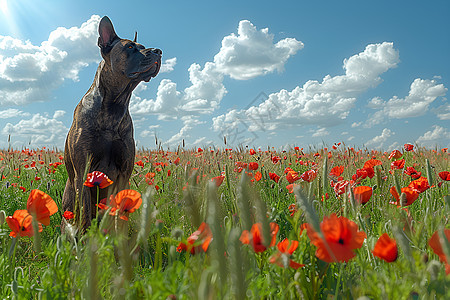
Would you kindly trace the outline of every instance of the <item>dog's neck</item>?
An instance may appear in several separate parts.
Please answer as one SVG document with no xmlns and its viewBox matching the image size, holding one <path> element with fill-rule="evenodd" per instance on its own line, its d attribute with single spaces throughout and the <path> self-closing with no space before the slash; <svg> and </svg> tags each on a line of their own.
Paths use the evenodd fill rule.
<svg viewBox="0 0 450 300">
<path fill-rule="evenodd" d="M 96 76 L 95 81 L 104 101 L 106 100 L 114 103 L 114 105 L 123 105 L 128 107 L 130 97 L 132 92 L 136 87 L 139 83 L 139 82 L 126 79 L 118 78 L 115 73 L 112 69 L 110 65 L 103 60 L 99 65 Z"/>
<path fill-rule="evenodd" d="M 139 82 L 128 80 L 124 80 L 118 81 L 113 74 L 114 74 L 110 66 L 102 60 L 97 70 L 93 84 L 83 99 L 83 103 L 84 113 L 91 115 L 99 120 L 101 124 L 108 124 L 108 127 L 113 128 L 117 126 L 122 122 L 123 118 L 129 114 L 128 108 L 132 92 L 139 83 Z"/>
</svg>

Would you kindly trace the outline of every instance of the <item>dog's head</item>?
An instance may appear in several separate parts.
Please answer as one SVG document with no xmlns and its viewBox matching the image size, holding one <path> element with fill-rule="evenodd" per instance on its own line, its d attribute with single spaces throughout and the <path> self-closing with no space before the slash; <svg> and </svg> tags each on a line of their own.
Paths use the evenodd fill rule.
<svg viewBox="0 0 450 300">
<path fill-rule="evenodd" d="M 143 81 L 148 82 L 151 78 L 156 76 L 160 69 L 162 52 L 160 49 L 152 48 L 146 48 L 137 42 L 137 33 L 135 36 L 134 40 L 122 39 L 118 37 L 109 18 L 105 16 L 101 20 L 99 24 L 99 31 L 98 46 L 100 47 L 102 56 L 108 64 L 110 63 L 112 71 L 130 80 Z"/>
</svg>

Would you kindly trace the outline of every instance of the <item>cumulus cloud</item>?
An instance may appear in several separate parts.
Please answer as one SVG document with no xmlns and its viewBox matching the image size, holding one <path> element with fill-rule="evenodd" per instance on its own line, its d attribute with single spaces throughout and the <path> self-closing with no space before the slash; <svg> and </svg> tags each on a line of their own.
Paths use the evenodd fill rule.
<svg viewBox="0 0 450 300">
<path fill-rule="evenodd" d="M 169 145 L 175 145 L 181 143 L 183 139 L 187 139 L 191 137 L 189 133 L 192 129 L 198 125 L 204 124 L 206 122 L 202 121 L 199 121 L 196 117 L 187 116 L 182 118 L 184 124 L 180 131 L 174 135 L 162 144 Z"/>
<path fill-rule="evenodd" d="M 163 79 L 158 86 L 158 91 L 155 99 L 148 99 L 141 97 L 139 92 L 131 99 L 130 110 L 132 114 L 137 115 L 157 114 L 159 119 L 169 119 L 189 115 L 196 115 L 210 113 L 218 108 L 227 91 L 223 83 L 224 76 L 229 76 L 234 79 L 245 80 L 276 71 L 282 71 L 287 60 L 299 50 L 303 48 L 303 43 L 293 38 L 287 38 L 274 43 L 274 35 L 269 33 L 267 28 L 259 30 L 249 21 L 244 20 L 239 23 L 237 35 L 233 33 L 223 38 L 221 50 L 214 56 L 213 62 L 206 62 L 204 66 L 194 63 L 188 69 L 189 74 L 190 86 L 181 91 L 177 90 L 177 84 L 169 79 Z M 172 61 L 167 60 L 167 64 L 175 64 L 176 60 Z"/>
<path fill-rule="evenodd" d="M 319 137 L 326 136 L 330 134 L 330 132 L 325 129 L 327 128 L 319 128 L 318 130 L 314 130 L 312 136 L 313 137 Z"/>
<path fill-rule="evenodd" d="M 161 65 L 161 67 L 159 73 L 168 73 L 173 71 L 175 66 L 177 62 L 177 58 L 176 57 L 165 60 Z"/>
<path fill-rule="evenodd" d="M 57 119 L 62 117 L 64 116 L 66 112 L 63 110 L 56 110 L 53 116 L 53 119 Z"/>
<path fill-rule="evenodd" d="M 18 117 L 29 116 L 30 114 L 26 112 L 20 111 L 19 109 L 11 108 L 9 109 L 8 109 L 0 111 L 0 119 L 5 119 L 9 118 Z"/>
<path fill-rule="evenodd" d="M 441 106 L 436 109 L 436 113 L 437 117 L 441 120 L 450 120 L 450 105 L 448 104 L 446 104 Z"/>
<path fill-rule="evenodd" d="M 447 128 L 442 127 L 437 125 L 434 125 L 432 130 L 430 130 L 426 132 L 421 136 L 417 139 L 416 143 L 419 145 L 427 147 L 433 147 L 437 145 L 445 146 L 444 143 L 447 143 L 446 147 L 447 145 L 448 147 L 448 142 L 450 138 L 450 133 Z"/>
<path fill-rule="evenodd" d="M 395 134 L 390 129 L 384 128 L 380 136 L 376 136 L 364 144 L 368 147 L 373 147 L 378 149 L 383 147 L 384 143 L 388 140 L 388 138 Z"/>
<path fill-rule="evenodd" d="M 418 78 L 411 83 L 409 94 L 406 97 L 402 98 L 395 96 L 387 101 L 384 101 L 378 97 L 374 98 L 370 101 L 368 106 L 373 109 L 379 109 L 371 115 L 365 125 L 365 127 L 370 127 L 376 124 L 380 124 L 389 118 L 401 119 L 402 118 L 408 118 L 420 116 L 426 113 L 429 109 L 430 104 L 439 97 L 445 95 L 447 91 L 443 84 L 439 84 L 434 80 L 426 80 Z M 438 113 L 441 117 L 445 118 L 445 113 L 443 114 Z"/>
<path fill-rule="evenodd" d="M 77 81 L 80 70 L 90 64 L 99 61 L 100 57 L 97 45 L 97 28 L 100 17 L 95 15 L 79 27 L 66 28 L 60 27 L 50 33 L 48 40 L 43 42 L 39 45 L 34 45 L 28 41 L 24 41 L 8 36 L 0 36 L 0 104 L 5 105 L 15 104 L 20 105 L 36 101 L 44 101 L 49 100 L 50 92 L 61 85 L 64 80 L 68 79 Z"/>
<path fill-rule="evenodd" d="M 217 68 L 224 74 L 229 75 L 232 79 L 244 80 L 254 78 L 275 71 L 282 71 L 287 60 L 299 50 L 303 48 L 303 43 L 293 38 L 287 38 L 274 43 L 274 36 L 268 32 L 268 28 L 258 30 L 249 20 L 243 20 L 239 22 L 238 30 L 238 34 L 232 34 L 223 38 L 221 48 L 214 58 L 214 62 Z"/>
<path fill-rule="evenodd" d="M 29 141 L 31 146 L 33 147 L 52 146 L 50 145 L 58 146 L 63 145 L 68 128 L 63 123 L 63 122 L 54 118 L 49 118 L 40 114 L 35 114 L 29 119 L 24 119 L 15 124 L 9 123 L 6 124 L 2 131 L 3 135 L 10 135 L 13 141 L 18 137 L 23 139 L 20 139 Z M 56 111 L 54 115 L 57 115 Z"/>
<path fill-rule="evenodd" d="M 264 129 L 275 129 L 285 126 L 307 124 L 317 125 L 321 127 L 328 127 L 342 123 L 347 117 L 350 111 L 354 106 L 357 96 L 368 89 L 375 86 L 381 82 L 380 75 L 390 69 L 396 67 L 399 61 L 399 56 L 392 43 L 385 42 L 380 44 L 369 44 L 364 51 L 344 60 L 343 67 L 345 71 L 345 75 L 334 76 L 326 75 L 321 82 L 314 80 L 307 81 L 302 87 L 298 86 L 291 91 L 283 90 L 269 95 L 267 99 L 258 105 L 242 110 L 233 110 L 225 114 L 213 118 L 213 127 L 217 131 L 225 127 L 234 128 L 246 120 L 250 125 L 250 130 L 263 130 L 259 124 L 251 121 L 255 119 L 264 119 Z"/>
</svg>

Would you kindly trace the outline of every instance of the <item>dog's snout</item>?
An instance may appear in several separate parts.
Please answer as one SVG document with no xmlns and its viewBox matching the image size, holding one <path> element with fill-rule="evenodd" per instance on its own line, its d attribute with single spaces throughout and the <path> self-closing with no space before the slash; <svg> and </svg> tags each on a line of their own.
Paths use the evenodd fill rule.
<svg viewBox="0 0 450 300">
<path fill-rule="evenodd" d="M 156 48 L 152 48 L 151 51 L 151 52 L 155 54 L 162 55 L 162 50 Z"/>
</svg>

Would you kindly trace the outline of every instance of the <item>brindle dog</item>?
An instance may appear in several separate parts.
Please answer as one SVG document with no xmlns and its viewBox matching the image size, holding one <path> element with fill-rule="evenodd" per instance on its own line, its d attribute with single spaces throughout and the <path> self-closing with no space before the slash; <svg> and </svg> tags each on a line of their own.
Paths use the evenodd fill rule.
<svg viewBox="0 0 450 300">
<path fill-rule="evenodd" d="M 83 186 L 85 169 L 89 165 L 88 172 L 100 171 L 107 175 L 114 183 L 108 188 L 100 190 L 99 199 L 103 199 L 110 194 L 127 188 L 134 164 L 135 154 L 135 144 L 133 136 L 133 126 L 128 107 L 132 92 L 141 81 L 147 82 L 158 74 L 161 64 L 162 51 L 154 48 L 147 48 L 136 42 L 136 34 L 134 41 L 118 37 L 109 18 L 105 16 L 100 20 L 98 44 L 103 60 L 98 67 L 93 84 L 75 108 L 73 122 L 68 134 L 65 145 L 65 163 L 68 174 L 68 178 L 62 200 L 63 210 L 74 211 L 74 207 L 76 196 L 81 199 L 83 208 L 82 231 L 87 228 L 96 214 L 97 189 Z M 90 163 L 86 160 L 90 156 Z"/>
</svg>

